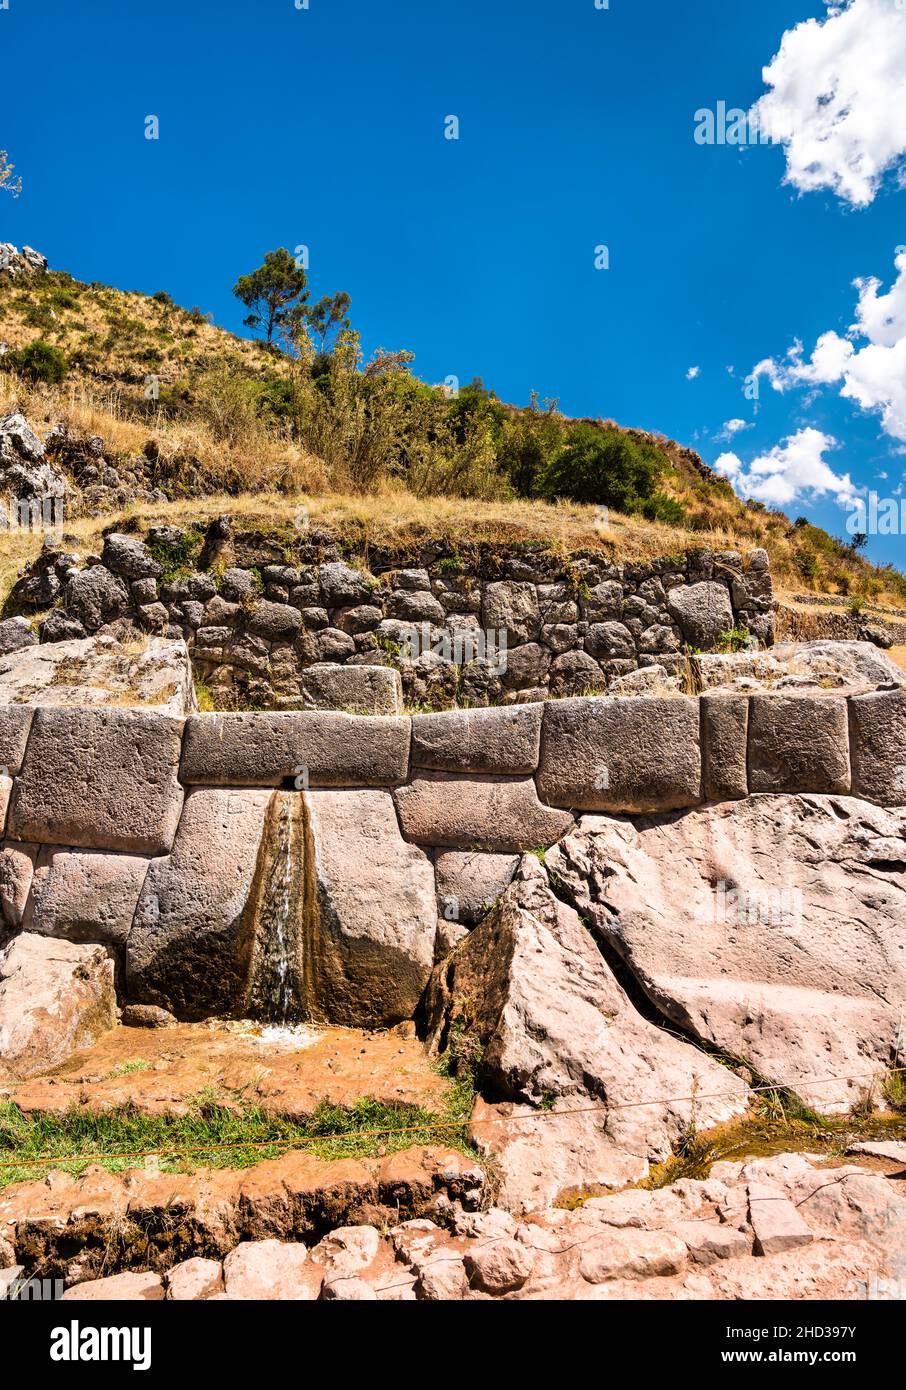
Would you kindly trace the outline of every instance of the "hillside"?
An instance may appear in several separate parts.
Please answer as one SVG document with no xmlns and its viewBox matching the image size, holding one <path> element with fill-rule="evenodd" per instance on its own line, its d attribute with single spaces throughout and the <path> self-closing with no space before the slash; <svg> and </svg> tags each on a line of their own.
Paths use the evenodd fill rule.
<svg viewBox="0 0 906 1390">
<path fill-rule="evenodd" d="M 599 548 L 622 560 L 646 559 L 694 549 L 766 549 L 780 590 L 906 607 L 906 579 L 891 567 L 874 567 L 850 545 L 805 522 L 742 500 L 693 451 L 675 442 L 606 421 L 571 421 L 547 401 L 524 409 L 503 403 L 479 382 L 463 387 L 456 400 L 418 380 L 409 370 L 409 354 L 378 354 L 362 368 L 356 334 L 341 334 L 331 352 L 311 359 L 218 329 L 197 309 L 180 308 L 164 291 L 150 296 L 77 281 L 64 272 L 27 269 L 0 276 L 0 414 L 20 408 L 41 436 L 62 424 L 61 462 L 79 484 L 68 527 L 88 543 L 125 510 L 147 522 L 203 518 L 223 510 L 265 515 L 276 526 L 291 524 L 301 495 L 318 523 L 367 546 L 370 537 L 533 540 L 564 551 Z M 570 500 L 544 490 L 554 464 L 561 458 L 570 485 L 569 439 L 583 429 L 594 438 L 625 441 L 628 462 L 617 456 L 615 475 L 638 466 L 642 482 L 610 479 L 607 507 L 596 506 L 595 477 Z M 100 438 L 113 485 L 81 472 L 83 445 Z M 18 536 L 5 565 L 30 558 L 34 538 Z"/>
</svg>

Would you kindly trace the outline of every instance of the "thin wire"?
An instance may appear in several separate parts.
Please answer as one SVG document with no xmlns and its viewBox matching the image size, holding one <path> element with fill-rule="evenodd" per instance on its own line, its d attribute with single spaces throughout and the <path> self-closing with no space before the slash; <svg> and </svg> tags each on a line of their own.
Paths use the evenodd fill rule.
<svg viewBox="0 0 906 1390">
<path fill-rule="evenodd" d="M 689 1101 L 697 1102 L 714 1099 L 738 1099 L 738 1093 L 729 1091 L 659 1098 L 608 1105 L 602 1104 L 556 1110 L 540 1110 L 530 1115 L 510 1116 L 490 1116 L 474 1122 L 468 1120 L 428 1122 L 404 1127 L 360 1130 L 305 1136 L 294 1136 L 258 1141 L 236 1141 L 225 1144 L 211 1144 L 171 1148 L 160 1146 L 151 1150 L 42 1156 L 0 1162 L 0 1169 L 30 1167 L 45 1164 L 84 1162 L 164 1156 L 172 1157 L 201 1153 L 288 1147 L 292 1149 L 303 1145 L 336 1140 L 381 1137 L 440 1130 L 461 1129 L 471 1123 L 476 1124 L 534 1122 L 590 1113 L 609 1113 L 654 1105 L 671 1105 Z M 875 1080 L 877 1072 L 860 1075 L 838 1075 L 807 1081 L 810 1087 L 839 1081 Z M 797 1082 L 778 1082 L 746 1088 L 748 1095 L 787 1089 L 803 1082 L 801 1077 Z M 886 1075 L 906 1073 L 905 1067 L 886 1068 Z"/>
</svg>

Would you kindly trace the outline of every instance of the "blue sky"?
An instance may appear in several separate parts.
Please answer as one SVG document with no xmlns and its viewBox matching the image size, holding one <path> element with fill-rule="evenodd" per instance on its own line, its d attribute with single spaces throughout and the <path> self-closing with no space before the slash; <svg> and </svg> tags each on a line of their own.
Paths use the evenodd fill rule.
<svg viewBox="0 0 906 1390">
<path fill-rule="evenodd" d="M 874 44 L 855 51 L 822 0 L 759 0 L 759 4 L 623 0 L 483 0 L 431 6 L 415 0 L 312 0 L 300 11 L 291 0 L 157 0 L 150 8 L 117 0 L 10 0 L 0 12 L 0 146 L 8 149 L 25 184 L 20 198 L 0 200 L 0 240 L 31 243 L 79 278 L 150 292 L 163 288 L 239 332 L 243 313 L 230 286 L 275 245 L 308 245 L 314 291 L 348 290 L 365 349 L 409 347 L 425 379 L 481 376 L 505 399 L 524 404 L 534 387 L 569 414 L 603 416 L 663 432 L 695 447 L 757 497 L 794 491 L 785 508 L 844 534 L 845 501 L 867 487 L 889 496 L 903 483 L 906 441 L 888 382 L 855 388 L 870 405 L 840 397 L 846 375 L 817 383 L 782 359 L 796 338 L 808 363 L 818 336 L 831 332 L 844 357 L 859 295 L 854 279 L 877 276 L 884 294 L 896 278 L 894 248 L 906 244 L 906 191 L 895 178 L 903 117 L 887 114 L 883 140 L 865 95 L 864 131 L 848 129 L 817 175 L 806 146 L 704 146 L 694 141 L 695 112 L 721 101 L 746 110 L 766 92 L 762 76 L 788 30 L 816 18 L 779 76 L 808 121 L 809 75 L 826 63 L 853 62 L 878 101 L 906 77 L 892 24 L 906 25 L 898 0 L 848 0 Z M 834 170 L 861 139 L 886 175 L 855 191 Z M 902 535 L 871 538 L 869 554 L 904 566 Z M 743 379 L 764 361 L 757 404 L 743 394 Z M 143 138 L 149 114 L 159 117 L 160 140 Z M 443 138 L 448 115 L 461 121 L 458 141 Z M 609 270 L 594 268 L 598 245 L 608 247 Z"/>
</svg>

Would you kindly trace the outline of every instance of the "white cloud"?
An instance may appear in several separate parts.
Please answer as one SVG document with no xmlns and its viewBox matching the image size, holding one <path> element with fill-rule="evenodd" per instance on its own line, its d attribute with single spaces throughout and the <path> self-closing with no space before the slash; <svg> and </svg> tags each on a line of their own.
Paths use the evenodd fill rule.
<svg viewBox="0 0 906 1390">
<path fill-rule="evenodd" d="M 734 435 L 753 427 L 754 422 L 748 422 L 743 419 L 738 418 L 734 418 L 724 422 L 721 430 L 716 434 L 715 438 L 719 440 L 728 440 L 732 439 Z"/>
<path fill-rule="evenodd" d="M 700 366 L 696 365 L 689 368 L 686 373 L 686 379 L 691 381 L 696 379 L 700 374 Z"/>
<path fill-rule="evenodd" d="M 906 9 L 901 0 L 825 0 L 829 7 L 826 19 L 810 19 L 785 32 L 778 51 L 762 74 L 769 91 L 754 106 L 749 116 L 785 146 L 787 164 L 786 181 L 802 192 L 828 188 L 855 207 L 865 207 L 873 201 L 885 173 L 895 169 L 902 175 L 906 143 Z"/>
<path fill-rule="evenodd" d="M 785 439 L 767 453 L 758 455 L 747 467 L 736 453 L 723 453 L 714 464 L 715 471 L 730 481 L 742 498 L 758 500 L 770 506 L 785 507 L 801 498 L 812 500 L 831 494 L 841 505 L 851 502 L 858 492 L 849 475 L 835 473 L 822 455 L 839 446 L 835 438 L 809 426 Z"/>
<path fill-rule="evenodd" d="M 880 293 L 880 281 L 873 277 L 857 280 L 855 286 L 859 293 L 855 321 L 845 338 L 832 330 L 820 336 L 810 359 L 804 359 L 802 343 L 796 341 L 782 360 L 764 359 L 753 370 L 753 375 L 766 377 L 779 393 L 797 386 L 819 386 L 840 383 L 840 395 L 855 402 L 864 409 L 880 412 L 883 430 L 894 439 L 906 441 L 906 248 L 898 248 L 895 263 L 897 277 L 888 293 Z M 858 339 L 869 340 L 859 346 Z"/>
</svg>

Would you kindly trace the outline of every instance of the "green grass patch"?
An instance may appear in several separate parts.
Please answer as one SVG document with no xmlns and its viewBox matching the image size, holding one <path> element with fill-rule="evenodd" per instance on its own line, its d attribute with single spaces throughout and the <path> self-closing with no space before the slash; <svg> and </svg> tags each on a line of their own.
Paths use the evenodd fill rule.
<svg viewBox="0 0 906 1390">
<path fill-rule="evenodd" d="M 115 1171 L 145 1167 L 144 1155 L 154 1155 L 163 1172 L 188 1172 L 198 1168 L 246 1168 L 296 1148 L 322 1159 L 363 1158 L 396 1152 L 414 1145 L 442 1145 L 475 1155 L 468 1141 L 468 1116 L 472 1107 L 463 1084 L 453 1085 L 446 1111 L 437 1112 L 413 1105 L 362 1098 L 346 1108 L 321 1101 L 310 1117 L 298 1121 L 250 1106 L 227 1107 L 206 1093 L 194 1098 L 185 1114 L 145 1115 L 129 1104 L 98 1113 L 77 1106 L 61 1115 L 24 1112 L 12 1102 L 0 1102 L 0 1166 L 0 1186 L 41 1178 L 53 1168 L 77 1176 L 94 1164 Z"/>
</svg>

